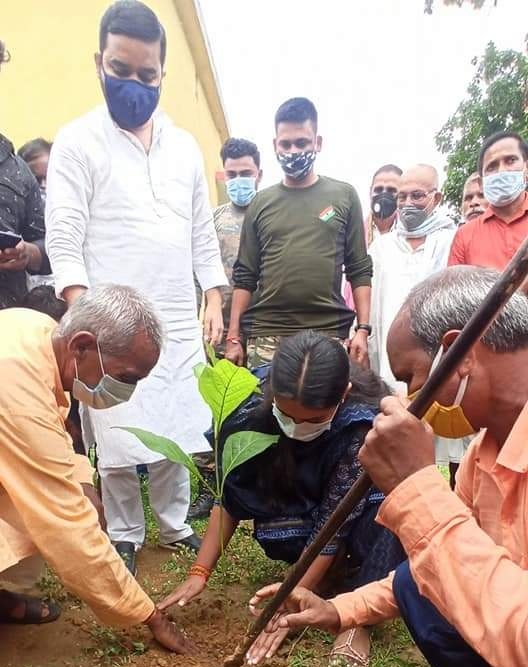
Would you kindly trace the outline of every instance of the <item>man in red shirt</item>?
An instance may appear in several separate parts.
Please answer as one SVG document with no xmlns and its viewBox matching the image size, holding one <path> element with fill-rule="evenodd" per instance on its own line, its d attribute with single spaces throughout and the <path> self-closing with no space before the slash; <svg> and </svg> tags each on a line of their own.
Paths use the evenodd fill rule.
<svg viewBox="0 0 528 667">
<path fill-rule="evenodd" d="M 467 264 L 494 268 L 503 270 L 528 234 L 528 197 L 526 193 L 526 184 L 528 172 L 528 147 L 521 136 L 513 132 L 499 132 L 489 137 L 483 144 L 478 161 L 478 170 L 482 177 L 484 196 L 490 204 L 483 214 L 460 227 L 454 238 L 448 262 L 449 265 Z"/>
</svg>

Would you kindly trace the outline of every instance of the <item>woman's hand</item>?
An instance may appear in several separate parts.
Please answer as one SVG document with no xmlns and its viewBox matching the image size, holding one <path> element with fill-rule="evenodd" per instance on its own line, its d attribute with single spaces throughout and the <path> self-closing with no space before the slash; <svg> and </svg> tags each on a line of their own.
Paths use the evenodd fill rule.
<svg viewBox="0 0 528 667">
<path fill-rule="evenodd" d="M 206 581 L 204 577 L 191 575 L 181 584 L 167 597 L 156 605 L 160 611 L 164 611 L 173 605 L 177 604 L 179 607 L 183 607 L 190 601 L 199 595 L 206 587 Z"/>
</svg>

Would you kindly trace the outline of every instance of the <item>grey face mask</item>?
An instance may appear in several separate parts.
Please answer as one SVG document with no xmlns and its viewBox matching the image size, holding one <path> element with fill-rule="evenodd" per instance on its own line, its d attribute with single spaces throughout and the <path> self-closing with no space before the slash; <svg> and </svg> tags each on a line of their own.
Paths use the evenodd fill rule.
<svg viewBox="0 0 528 667">
<path fill-rule="evenodd" d="M 72 394 L 74 398 L 86 405 L 94 409 L 107 409 L 128 401 L 136 389 L 136 385 L 122 382 L 105 373 L 100 350 L 98 342 L 97 345 L 100 364 L 103 375 L 97 385 L 93 388 L 89 387 L 79 379 L 76 360 L 75 365 L 76 377 L 73 383 Z"/>
<path fill-rule="evenodd" d="M 429 216 L 430 214 L 427 210 L 411 205 L 400 208 L 399 215 L 401 222 L 407 231 L 412 232 L 421 226 Z"/>
</svg>

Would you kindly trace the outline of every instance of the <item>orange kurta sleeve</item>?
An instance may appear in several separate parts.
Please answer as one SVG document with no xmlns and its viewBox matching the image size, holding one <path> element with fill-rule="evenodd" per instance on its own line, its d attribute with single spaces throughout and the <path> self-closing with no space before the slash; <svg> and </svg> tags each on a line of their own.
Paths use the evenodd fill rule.
<svg viewBox="0 0 528 667">
<path fill-rule="evenodd" d="M 453 493 L 434 465 L 429 466 L 411 476 L 396 488 L 383 503 L 377 520 L 398 536 L 409 557 L 412 574 L 421 593 L 427 597 L 439 611 L 482 656 L 489 664 L 519 666 L 528 664 L 528 572 L 515 563 L 506 549 L 498 545 L 479 527 L 470 510 L 457 495 Z"/>
<path fill-rule="evenodd" d="M 377 624 L 399 616 L 399 611 L 392 590 L 392 584 L 394 573 L 390 573 L 385 579 L 365 585 L 351 593 L 342 594 L 331 600 L 338 612 L 341 622 L 342 631 L 357 626 Z"/>
<path fill-rule="evenodd" d="M 154 610 L 154 604 L 128 571 L 112 546 L 107 536 L 100 528 L 96 511 L 83 493 L 80 484 L 75 478 L 76 458 L 58 417 L 44 410 L 38 410 L 38 404 L 27 411 L 12 413 L 4 410 L 0 422 L 0 483 L 22 520 L 31 540 L 68 589 L 84 600 L 104 623 L 119 626 L 128 626 L 144 622 Z M 85 460 L 81 478 L 89 475 Z"/>
</svg>

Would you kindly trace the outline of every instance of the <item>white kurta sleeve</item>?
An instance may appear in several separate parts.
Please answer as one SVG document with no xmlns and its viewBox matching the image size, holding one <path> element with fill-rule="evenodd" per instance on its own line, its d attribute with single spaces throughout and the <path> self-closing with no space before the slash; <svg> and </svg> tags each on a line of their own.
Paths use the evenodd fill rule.
<svg viewBox="0 0 528 667">
<path fill-rule="evenodd" d="M 380 298 L 380 281 L 382 280 L 381 267 L 379 261 L 378 244 L 378 240 L 375 239 L 368 250 L 373 262 L 373 273 L 371 299 L 371 310 L 370 317 L 372 328 L 372 332 L 368 338 L 368 350 L 370 367 L 375 373 L 379 375 L 381 370 L 380 365 L 380 351 L 382 331 L 382 318 Z"/>
<path fill-rule="evenodd" d="M 209 201 L 208 189 L 204 173 L 202 158 L 197 148 L 197 155 L 195 171 L 194 186 L 192 201 L 192 253 L 193 269 L 203 291 L 216 287 L 229 285 L 222 264 L 218 239 L 214 225 L 212 211 Z"/>
<path fill-rule="evenodd" d="M 93 190 L 93 184 L 87 162 L 77 143 L 71 140 L 71 134 L 59 134 L 52 148 L 47 175 L 46 212 L 46 246 L 55 280 L 57 296 L 61 296 L 64 289 L 69 286 L 77 285 L 89 287 L 89 282 L 83 256 L 83 247 L 89 214 L 89 203 Z"/>
</svg>

